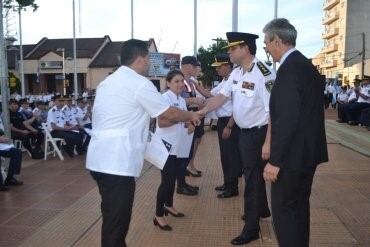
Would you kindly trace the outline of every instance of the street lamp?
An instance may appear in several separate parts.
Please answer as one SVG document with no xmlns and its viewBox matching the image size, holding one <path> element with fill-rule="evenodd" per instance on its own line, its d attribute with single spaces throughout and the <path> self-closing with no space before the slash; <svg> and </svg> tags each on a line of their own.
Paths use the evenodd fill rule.
<svg viewBox="0 0 370 247">
<path fill-rule="evenodd" d="M 65 77 L 65 48 L 59 48 L 55 50 L 58 52 L 62 52 L 62 70 L 63 78 L 62 76 L 63 80 L 63 95 L 66 95 Z"/>
</svg>

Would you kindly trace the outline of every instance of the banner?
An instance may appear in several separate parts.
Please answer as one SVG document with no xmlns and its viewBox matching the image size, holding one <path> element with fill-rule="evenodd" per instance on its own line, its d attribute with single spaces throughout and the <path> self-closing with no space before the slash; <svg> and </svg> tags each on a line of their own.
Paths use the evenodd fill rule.
<svg viewBox="0 0 370 247">
<path fill-rule="evenodd" d="M 150 64 L 149 75 L 151 77 L 165 77 L 170 70 L 176 69 L 180 69 L 180 54 L 164 53 L 149 53 Z"/>
</svg>

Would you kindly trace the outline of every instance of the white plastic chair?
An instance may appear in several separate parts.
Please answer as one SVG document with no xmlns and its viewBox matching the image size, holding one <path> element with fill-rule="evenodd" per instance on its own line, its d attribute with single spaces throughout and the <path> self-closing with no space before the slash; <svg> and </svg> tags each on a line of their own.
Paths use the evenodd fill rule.
<svg viewBox="0 0 370 247">
<path fill-rule="evenodd" d="M 64 160 L 64 157 L 61 152 L 59 148 L 58 144 L 61 145 L 65 144 L 65 140 L 62 138 L 53 138 L 49 130 L 49 126 L 48 123 L 42 123 L 42 127 L 45 133 L 45 137 L 44 154 L 44 160 L 47 160 L 47 156 L 52 153 L 55 158 L 56 154 L 57 154 L 60 159 L 60 160 Z"/>
<path fill-rule="evenodd" d="M 31 158 L 32 156 L 32 155 L 28 150 L 23 147 L 22 141 L 17 139 L 13 139 L 12 142 L 13 140 L 13 144 L 15 148 L 19 149 L 23 152 L 27 152 L 27 153 Z"/>
</svg>

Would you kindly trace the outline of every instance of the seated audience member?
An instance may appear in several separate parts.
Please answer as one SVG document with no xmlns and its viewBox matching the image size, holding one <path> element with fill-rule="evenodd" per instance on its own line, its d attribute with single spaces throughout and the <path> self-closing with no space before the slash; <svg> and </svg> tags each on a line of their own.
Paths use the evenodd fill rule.
<svg viewBox="0 0 370 247">
<path fill-rule="evenodd" d="M 346 122 L 346 117 L 343 111 L 343 106 L 348 103 L 349 96 L 348 93 L 347 88 L 346 86 L 342 86 L 340 91 L 337 97 L 338 109 L 338 117 L 337 122 L 341 123 Z"/>
<path fill-rule="evenodd" d="M 13 176 L 18 175 L 19 175 L 21 170 L 22 154 L 21 150 L 13 147 L 4 147 L 0 148 L 0 157 L 10 158 L 9 166 L 5 180 L 6 181 L 3 181 L 3 177 L 0 171 L 0 191 L 5 191 L 9 190 L 9 186 L 13 185 L 17 186 L 23 184 L 23 182 L 18 180 Z M 0 146 L 2 146 L 2 144 L 8 144 L 10 143 L 10 139 L 5 136 L 4 135 L 4 128 L 3 123 L 1 117 L 0 119 Z M 2 164 L 0 159 L 0 169 Z"/>
<path fill-rule="evenodd" d="M 357 88 L 353 91 L 358 95 L 358 99 L 356 103 L 353 103 L 349 105 L 347 110 L 346 112 L 348 120 L 349 125 L 358 125 L 360 121 L 361 112 L 362 110 L 370 107 L 370 77 L 366 76 L 363 80 L 362 78 L 362 83 L 361 87 Z"/>
<path fill-rule="evenodd" d="M 61 97 L 56 97 L 54 103 L 54 107 L 51 108 L 48 113 L 47 121 L 50 127 L 51 135 L 56 138 L 63 138 L 67 144 L 63 148 L 71 158 L 74 156 L 75 147 L 78 154 L 84 154 L 86 150 L 83 150 L 82 146 L 83 136 L 79 131 L 78 126 L 72 125 L 68 122 L 68 117 L 64 113 L 62 109 L 63 108 L 65 99 L 59 98 Z"/>
<path fill-rule="evenodd" d="M 9 102 L 10 117 L 11 129 L 11 133 L 12 139 L 21 140 L 24 147 L 28 150 L 31 155 L 33 159 L 39 159 L 43 158 L 43 154 L 41 150 L 41 144 L 42 146 L 44 136 L 43 133 L 36 129 L 31 125 L 33 121 L 35 121 L 34 117 L 27 119 L 18 111 L 18 102 L 12 98 Z M 32 147 L 32 143 L 35 143 L 35 148 Z"/>
<path fill-rule="evenodd" d="M 18 111 L 25 117 L 27 118 L 25 119 L 29 119 L 32 118 L 33 114 L 32 115 L 32 110 L 28 101 L 26 100 L 28 99 L 21 99 L 19 102 L 20 106 Z"/>
<path fill-rule="evenodd" d="M 87 149 L 89 143 L 91 138 L 89 134 L 84 130 L 85 128 L 90 129 L 92 129 L 91 118 L 92 114 L 92 110 L 90 105 L 85 105 L 84 100 L 83 98 L 79 98 L 77 101 L 76 113 L 76 117 L 82 132 L 83 130 L 86 136 L 85 140 L 83 144 L 83 148 L 86 149 Z"/>
</svg>

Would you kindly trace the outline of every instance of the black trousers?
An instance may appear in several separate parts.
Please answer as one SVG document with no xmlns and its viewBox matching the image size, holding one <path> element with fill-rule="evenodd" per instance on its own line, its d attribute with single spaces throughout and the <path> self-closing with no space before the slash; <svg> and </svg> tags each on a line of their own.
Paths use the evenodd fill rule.
<svg viewBox="0 0 370 247">
<path fill-rule="evenodd" d="M 5 157 L 10 158 L 10 160 L 7 177 L 6 178 L 4 182 L 3 183 L 3 178 L 1 174 L 0 175 L 0 184 L 6 184 L 12 179 L 14 175 L 16 175 L 20 174 L 21 169 L 22 155 L 22 151 L 19 149 L 15 148 L 11 148 L 8 150 L 1 150 L 0 153 L 0 157 Z M 1 167 L 1 162 L 0 165 Z"/>
<path fill-rule="evenodd" d="M 338 109 L 337 107 L 338 116 L 338 120 L 340 120 L 344 122 L 347 122 L 348 121 L 346 115 L 346 113 L 345 110 L 347 106 L 348 108 L 348 104 L 344 103 L 345 104 L 339 104 L 338 102 Z"/>
<path fill-rule="evenodd" d="M 73 151 L 75 146 L 76 146 L 77 153 L 83 151 L 82 143 L 84 134 L 81 132 L 77 133 L 77 132 L 70 131 L 56 130 L 52 130 L 51 133 L 52 137 L 58 138 L 62 138 L 65 140 L 67 148 L 70 150 L 68 151 Z"/>
<path fill-rule="evenodd" d="M 163 217 L 164 213 L 164 206 L 172 207 L 173 205 L 173 199 L 175 188 L 177 170 L 178 170 L 180 164 L 179 160 L 176 156 L 172 155 L 170 155 L 167 160 L 165 165 L 162 171 L 161 172 L 161 183 L 158 189 L 157 195 L 156 210 L 156 216 L 161 217 Z"/>
<path fill-rule="evenodd" d="M 238 178 L 241 171 L 241 164 L 240 157 L 238 149 L 238 140 L 240 133 L 239 127 L 235 124 L 231 132 L 231 136 L 226 140 L 222 139 L 222 134 L 224 129 L 229 121 L 230 117 L 219 117 L 217 123 L 217 127 L 220 152 L 222 169 L 224 177 L 224 185 L 226 186 L 226 190 L 231 191 L 238 191 Z"/>
<path fill-rule="evenodd" d="M 101 247 L 119 247 L 126 246 L 125 239 L 128 232 L 131 218 L 135 189 L 135 181 L 134 177 L 121 176 L 95 172 L 91 171 L 91 175 L 97 182 L 102 200 L 101 204 L 102 218 L 103 219 L 101 237 Z"/>
<path fill-rule="evenodd" d="M 239 140 L 239 149 L 241 160 L 243 167 L 243 173 L 245 181 L 244 206 L 245 219 L 245 225 L 243 229 L 243 233 L 259 231 L 259 223 L 260 215 L 265 215 L 270 213 L 267 200 L 265 182 L 263 178 L 263 170 L 267 162 L 262 159 L 262 147 L 265 140 L 267 130 L 267 126 L 249 129 L 241 129 L 241 132 Z"/>
<path fill-rule="evenodd" d="M 40 150 L 40 148 L 43 142 L 44 138 L 44 134 L 40 131 L 36 132 L 38 133 L 33 133 L 25 134 L 13 131 L 11 131 L 11 135 L 12 139 L 19 140 L 21 140 L 24 147 L 25 148 L 32 154 L 34 150 L 32 147 L 32 143 L 35 143 L 35 149 Z"/>
<path fill-rule="evenodd" d="M 271 192 L 271 200 L 273 223 L 279 246 L 284 247 L 309 247 L 310 219 L 310 207 L 309 200 L 311 192 L 311 188 L 315 169 L 307 171 L 291 171 L 281 170 L 279 173 L 278 180 L 274 183 L 272 183 Z"/>
</svg>

